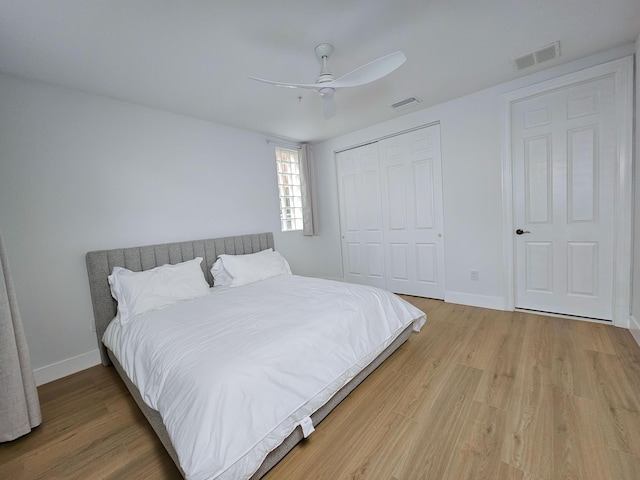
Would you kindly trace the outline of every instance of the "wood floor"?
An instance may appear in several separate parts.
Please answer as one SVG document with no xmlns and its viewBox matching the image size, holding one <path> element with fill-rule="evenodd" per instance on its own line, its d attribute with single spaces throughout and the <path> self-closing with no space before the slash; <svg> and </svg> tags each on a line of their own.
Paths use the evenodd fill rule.
<svg viewBox="0 0 640 480">
<path fill-rule="evenodd" d="M 627 330 L 597 324 L 519 313 L 496 311 L 405 297 L 428 313 L 428 324 L 362 384 L 302 443 L 268 474 L 265 480 L 328 479 L 373 479 L 378 480 L 439 479 L 558 479 L 631 480 L 640 478 L 640 349 Z M 34 432 L 14 442 L 0 445 L 0 479 L 177 479 L 182 478 L 112 368 L 97 366 L 39 388 L 44 421 Z"/>
</svg>

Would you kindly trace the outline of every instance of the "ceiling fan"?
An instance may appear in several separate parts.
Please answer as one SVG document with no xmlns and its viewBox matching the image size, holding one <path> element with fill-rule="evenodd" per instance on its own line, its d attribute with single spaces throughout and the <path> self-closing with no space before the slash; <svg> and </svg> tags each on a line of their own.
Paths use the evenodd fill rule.
<svg viewBox="0 0 640 480">
<path fill-rule="evenodd" d="M 320 74 L 315 83 L 311 84 L 300 84 L 272 81 L 250 76 L 251 79 L 281 87 L 294 88 L 301 88 L 314 90 L 323 98 L 323 116 L 328 119 L 334 116 L 337 110 L 334 94 L 337 89 L 360 86 L 377 80 L 391 73 L 406 61 L 405 55 L 399 51 L 379 58 L 357 68 L 339 78 L 335 79 L 327 64 L 334 47 L 326 42 L 315 46 L 315 54 L 321 64 Z"/>
</svg>

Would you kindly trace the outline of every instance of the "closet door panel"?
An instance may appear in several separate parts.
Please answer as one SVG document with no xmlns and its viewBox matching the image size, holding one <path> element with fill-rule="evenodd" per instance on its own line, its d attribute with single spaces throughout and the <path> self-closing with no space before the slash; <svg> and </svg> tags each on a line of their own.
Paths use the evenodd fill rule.
<svg viewBox="0 0 640 480">
<path fill-rule="evenodd" d="M 393 292 L 440 299 L 444 299 L 444 258 L 441 163 L 439 124 L 385 139 L 379 142 L 382 200 L 382 221 L 386 264 L 393 268 L 387 268 L 386 288 Z"/>
<path fill-rule="evenodd" d="M 346 281 L 385 288 L 385 270 L 382 223 L 378 147 L 375 143 L 336 154 L 337 173 L 338 179 L 344 277 Z"/>
</svg>

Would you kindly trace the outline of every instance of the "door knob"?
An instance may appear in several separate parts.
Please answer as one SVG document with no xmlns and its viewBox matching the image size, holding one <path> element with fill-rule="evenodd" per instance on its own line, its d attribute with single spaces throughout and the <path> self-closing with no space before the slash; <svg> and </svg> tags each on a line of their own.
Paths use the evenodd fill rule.
<svg viewBox="0 0 640 480">
<path fill-rule="evenodd" d="M 526 231 L 521 229 L 518 229 L 514 232 L 518 235 L 521 235 L 531 233 L 530 231 Z"/>
</svg>

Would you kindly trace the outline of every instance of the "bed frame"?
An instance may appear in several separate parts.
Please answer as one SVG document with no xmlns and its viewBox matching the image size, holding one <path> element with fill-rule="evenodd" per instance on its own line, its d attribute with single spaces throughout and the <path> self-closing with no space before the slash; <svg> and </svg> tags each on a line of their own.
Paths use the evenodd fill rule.
<svg viewBox="0 0 640 480">
<path fill-rule="evenodd" d="M 274 248 L 274 241 L 272 232 L 256 234 L 118 249 L 88 252 L 86 256 L 87 268 L 97 336 L 102 362 L 106 366 L 113 364 L 136 402 L 183 475 L 176 453 L 159 413 L 145 404 L 137 388 L 127 376 L 115 357 L 102 343 L 102 337 L 110 321 L 116 316 L 117 302 L 112 298 L 107 278 L 115 266 L 123 267 L 133 271 L 142 271 L 166 264 L 175 264 L 199 257 L 203 257 L 202 270 L 209 284 L 214 285 L 210 267 L 220 254 L 250 254 L 269 248 Z M 314 425 L 318 425 L 338 404 L 374 370 L 408 339 L 412 330 L 411 324 L 373 361 L 311 416 Z M 304 437 L 299 425 L 283 442 L 270 453 L 250 480 L 256 480 L 262 477 L 292 449 Z"/>
</svg>

